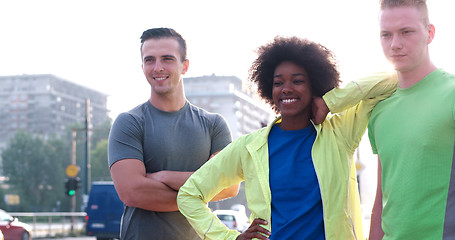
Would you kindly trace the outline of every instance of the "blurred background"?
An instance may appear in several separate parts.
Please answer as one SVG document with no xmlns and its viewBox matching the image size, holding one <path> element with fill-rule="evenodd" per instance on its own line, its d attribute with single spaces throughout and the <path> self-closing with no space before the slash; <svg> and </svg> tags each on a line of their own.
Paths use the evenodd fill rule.
<svg viewBox="0 0 455 240">
<path fill-rule="evenodd" d="M 260 128 L 273 119 L 274 113 L 245 88 L 249 68 L 256 56 L 255 49 L 278 36 L 298 36 L 322 43 L 336 54 L 344 83 L 377 71 L 392 70 L 383 57 L 378 35 L 378 0 L 271 1 L 267 0 L 232 1 L 123 1 L 15 0 L 17 1 L 0 1 L 0 208 L 12 212 L 85 212 L 89 190 L 93 181 L 110 181 L 107 163 L 107 138 L 111 123 L 117 115 L 147 101 L 150 91 L 141 69 L 140 36 L 145 29 L 156 27 L 172 27 L 187 40 L 190 68 L 185 76 L 185 89 L 188 99 L 194 104 L 222 114 L 226 118 L 235 138 Z M 436 25 L 436 36 L 430 48 L 432 58 L 438 67 L 455 74 L 453 60 L 455 49 L 454 15 L 455 1 L 432 0 L 428 2 L 431 22 Z M 376 158 L 371 152 L 366 136 L 356 153 L 356 159 L 365 225 L 368 230 L 370 211 L 376 188 Z M 229 209 L 236 204 L 245 204 L 242 192 L 237 198 L 211 205 L 212 209 Z M 75 191 L 69 196 L 65 180 L 78 178 Z"/>
</svg>

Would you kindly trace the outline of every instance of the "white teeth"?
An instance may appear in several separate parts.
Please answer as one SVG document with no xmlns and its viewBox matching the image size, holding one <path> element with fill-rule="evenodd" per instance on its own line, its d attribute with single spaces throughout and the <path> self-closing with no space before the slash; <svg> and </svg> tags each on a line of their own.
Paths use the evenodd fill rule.
<svg viewBox="0 0 455 240">
<path fill-rule="evenodd" d="M 162 77 L 160 78 L 155 78 L 155 80 L 159 81 L 167 79 L 165 78 L 167 77 Z"/>
<path fill-rule="evenodd" d="M 282 102 L 285 103 L 289 103 L 297 101 L 296 99 L 283 99 Z"/>
</svg>

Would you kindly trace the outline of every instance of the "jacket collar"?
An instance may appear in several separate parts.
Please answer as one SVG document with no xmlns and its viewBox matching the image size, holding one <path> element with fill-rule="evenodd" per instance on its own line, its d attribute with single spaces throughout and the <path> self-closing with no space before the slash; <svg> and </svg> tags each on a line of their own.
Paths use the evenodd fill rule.
<svg viewBox="0 0 455 240">
<path fill-rule="evenodd" d="M 259 130 L 258 129 L 257 136 L 257 140 L 252 142 L 247 145 L 247 148 L 251 151 L 256 151 L 262 147 L 267 144 L 268 138 L 268 136 L 273 126 L 274 125 L 281 122 L 281 116 L 278 116 L 277 118 L 266 127 Z M 317 125 L 314 124 L 312 120 L 310 120 L 317 132 L 317 134 L 319 134 L 321 130 L 324 123 Z"/>
<path fill-rule="evenodd" d="M 267 144 L 268 138 L 269 132 L 270 134 L 271 129 L 275 124 L 280 122 L 281 120 L 281 115 L 274 120 L 274 121 L 264 128 L 258 130 L 257 133 L 256 139 L 255 141 L 251 141 L 246 147 L 250 150 L 248 151 L 257 151 L 262 147 Z"/>
</svg>

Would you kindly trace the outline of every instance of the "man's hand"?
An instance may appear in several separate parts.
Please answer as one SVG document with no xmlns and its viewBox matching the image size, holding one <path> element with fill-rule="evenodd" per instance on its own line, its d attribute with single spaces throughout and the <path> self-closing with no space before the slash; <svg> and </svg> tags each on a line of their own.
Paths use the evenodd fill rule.
<svg viewBox="0 0 455 240">
<path fill-rule="evenodd" d="M 180 188 L 193 173 L 194 172 L 189 172 L 171 171 L 163 170 L 153 173 L 148 173 L 147 172 L 146 177 L 162 183 L 164 184 L 175 191 L 178 191 Z"/>
<path fill-rule="evenodd" d="M 268 238 L 271 234 L 269 231 L 261 226 L 259 225 L 265 225 L 269 224 L 265 220 L 261 219 L 255 219 L 247 230 L 241 234 L 235 239 L 238 240 L 247 240 L 255 238 L 264 240 L 268 240 L 270 238 Z"/>
<path fill-rule="evenodd" d="M 313 97 L 312 106 L 312 119 L 315 125 L 321 124 L 325 119 L 328 113 L 329 113 L 329 109 L 322 97 Z"/>
<path fill-rule="evenodd" d="M 158 172 L 150 173 L 146 173 L 146 177 L 148 178 L 155 179 L 153 180 L 157 181 L 164 183 L 165 182 L 164 177 L 165 179 L 166 172 L 164 171 L 160 171 Z"/>
</svg>

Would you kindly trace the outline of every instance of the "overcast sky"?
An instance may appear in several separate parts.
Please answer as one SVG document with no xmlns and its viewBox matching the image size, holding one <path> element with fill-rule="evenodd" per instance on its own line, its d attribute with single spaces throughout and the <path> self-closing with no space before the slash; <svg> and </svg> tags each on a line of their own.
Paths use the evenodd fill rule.
<svg viewBox="0 0 455 240">
<path fill-rule="evenodd" d="M 256 48 L 273 39 L 275 35 L 305 37 L 323 44 L 334 51 L 340 63 L 342 76 L 344 81 L 376 71 L 388 69 L 389 65 L 384 59 L 378 40 L 377 13 L 377 0 L 321 0 L 269 1 L 265 0 L 191 1 L 150 0 L 146 1 L 82 0 L 74 1 L 52 0 L 15 1 L 0 1 L 0 75 L 35 74 L 51 74 L 105 93 L 109 95 L 109 107 L 113 118 L 122 111 L 126 111 L 148 99 L 151 90 L 142 74 L 138 39 L 144 30 L 155 27 L 172 27 L 182 34 L 187 41 L 190 67 L 186 77 L 209 75 L 234 75 L 246 81 L 249 68 L 255 57 Z M 431 45 L 432 59 L 439 66 L 455 74 L 455 14 L 455 1 L 439 0 L 429 0 L 430 18 L 436 26 L 436 38 Z"/>
<path fill-rule="evenodd" d="M 108 104 L 112 118 L 146 101 L 150 95 L 150 89 L 142 73 L 139 46 L 139 38 L 144 30 L 155 27 L 172 27 L 182 34 L 187 41 L 190 67 L 186 77 L 209 75 L 234 75 L 246 81 L 249 68 L 256 56 L 255 49 L 271 40 L 277 35 L 303 37 L 322 43 L 333 51 L 339 60 L 342 77 L 345 82 L 372 72 L 390 69 L 390 65 L 385 61 L 380 47 L 377 18 L 378 14 L 378 0 L 283 0 L 279 1 L 261 0 L 238 0 L 220 1 L 214 0 L 148 1 L 84 0 L 71 1 L 63 0 L 0 0 L 0 76 L 24 74 L 52 74 L 109 95 Z M 455 74 L 455 0 L 428 0 L 430 19 L 436 26 L 436 36 L 430 47 L 432 58 L 436 65 Z M 369 215 L 374 198 L 376 182 L 376 161 L 369 146 L 368 140 L 364 138 L 361 144 L 362 161 L 366 166 L 361 172 L 362 205 L 364 215 Z M 365 225 L 367 231 L 369 222 L 366 218 Z"/>
</svg>

